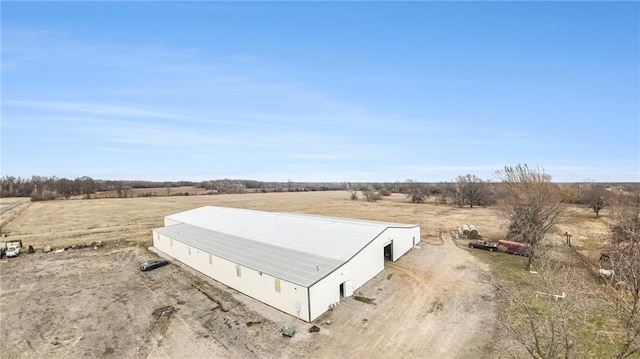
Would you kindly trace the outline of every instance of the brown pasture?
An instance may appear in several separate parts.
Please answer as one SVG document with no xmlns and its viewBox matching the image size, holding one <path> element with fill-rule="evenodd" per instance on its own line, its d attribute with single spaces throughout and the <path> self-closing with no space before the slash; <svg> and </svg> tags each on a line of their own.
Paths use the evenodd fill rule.
<svg viewBox="0 0 640 359">
<path fill-rule="evenodd" d="M 59 200 L 43 202 L 25 202 L 20 207 L 1 216 L 2 232 L 38 247 L 47 245 L 62 246 L 75 243 L 99 240 L 107 241 L 114 238 L 136 241 L 149 241 L 152 228 L 163 226 L 163 217 L 170 214 L 207 205 L 225 206 L 270 211 L 287 211 L 395 222 L 420 224 L 422 228 L 423 240 L 438 241 L 438 232 L 443 231 L 451 232 L 462 224 L 474 224 L 484 237 L 498 239 L 504 231 L 503 222 L 493 208 L 458 208 L 446 205 L 437 205 L 431 202 L 419 204 L 410 203 L 406 197 L 400 194 L 394 194 L 376 202 L 352 201 L 347 191 L 318 192 L 260 193 L 217 195 L 179 196 Z M 20 213 L 16 217 L 14 210 Z"/>
</svg>

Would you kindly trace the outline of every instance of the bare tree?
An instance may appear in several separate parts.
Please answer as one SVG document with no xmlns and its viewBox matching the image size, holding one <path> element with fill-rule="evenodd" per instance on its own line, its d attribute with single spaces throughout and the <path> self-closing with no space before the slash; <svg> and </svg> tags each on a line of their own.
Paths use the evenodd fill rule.
<svg viewBox="0 0 640 359">
<path fill-rule="evenodd" d="M 379 194 L 382 196 L 389 196 L 391 195 L 391 191 L 385 186 L 384 186 L 379 190 Z"/>
<path fill-rule="evenodd" d="M 124 191 L 123 193 L 124 183 L 121 181 L 116 181 L 115 184 L 116 191 L 119 198 L 126 197 L 126 195 Z"/>
<path fill-rule="evenodd" d="M 601 184 L 590 184 L 588 188 L 582 192 L 582 202 L 587 205 L 590 209 L 594 211 L 597 217 L 599 217 L 599 212 L 608 205 L 609 200 L 610 196 L 610 192 Z"/>
<path fill-rule="evenodd" d="M 89 198 L 92 193 L 96 192 L 98 187 L 96 183 L 92 178 L 87 176 L 82 176 L 84 177 L 77 178 L 73 181 L 77 183 L 77 186 L 81 194 L 85 195 L 85 198 Z"/>
<path fill-rule="evenodd" d="M 487 203 L 489 194 L 487 183 L 475 175 L 468 174 L 464 176 L 461 175 L 456 178 L 456 190 L 461 206 L 469 205 L 472 209 L 474 205 L 483 205 Z"/>
<path fill-rule="evenodd" d="M 368 202 L 375 202 L 382 197 L 381 196 L 377 191 L 376 192 L 373 186 L 370 185 L 365 188 L 361 189 L 364 196 Z"/>
<path fill-rule="evenodd" d="M 498 322 L 506 332 L 507 343 L 501 343 L 506 346 L 503 350 L 509 356 L 513 358 L 529 357 L 539 359 L 603 357 L 602 349 L 597 344 L 598 334 L 607 323 L 601 319 L 603 314 L 595 308 L 595 297 L 588 291 L 582 290 L 575 284 L 581 280 L 581 270 L 567 265 L 551 256 L 542 256 L 537 264 L 537 272 L 529 277 L 527 286 L 517 286 L 503 282 L 498 283 L 498 294 L 504 307 Z"/>
<path fill-rule="evenodd" d="M 608 296 L 603 296 L 604 302 L 610 305 L 617 314 L 624 330 L 624 334 L 615 357 L 619 359 L 631 357 L 640 353 L 640 191 L 630 194 L 619 193 L 612 207 L 612 214 L 613 222 L 610 228 L 610 237 L 608 243 L 605 260 L 612 271 L 612 275 L 615 279 L 604 283 L 609 287 Z"/>
<path fill-rule="evenodd" d="M 507 166 L 495 174 L 501 182 L 498 188 L 500 208 L 509 221 L 507 237 L 512 240 L 529 244 L 529 254 L 528 267 L 531 268 L 539 244 L 558 221 L 566 206 L 562 199 L 562 194 L 558 186 L 551 182 L 551 176 L 538 168 L 533 168 L 527 165 L 519 164 L 515 166 Z"/>
<path fill-rule="evenodd" d="M 350 199 L 356 201 L 358 200 L 358 189 L 356 184 L 349 182 L 346 184 L 346 188 L 350 193 Z"/>
<path fill-rule="evenodd" d="M 435 184 L 432 188 L 431 194 L 435 195 L 436 203 L 439 204 L 447 204 L 450 199 L 454 199 L 456 191 L 453 183 L 447 182 L 442 182 Z"/>
<path fill-rule="evenodd" d="M 411 202 L 416 203 L 420 203 L 424 202 L 427 197 L 427 193 L 423 184 L 411 179 L 407 179 L 405 183 L 405 193 L 408 198 L 410 198 Z"/>
</svg>

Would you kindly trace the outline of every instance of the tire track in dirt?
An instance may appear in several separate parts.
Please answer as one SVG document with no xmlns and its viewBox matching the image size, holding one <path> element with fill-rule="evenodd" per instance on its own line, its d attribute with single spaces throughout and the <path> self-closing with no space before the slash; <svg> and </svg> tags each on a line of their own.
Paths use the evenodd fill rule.
<svg viewBox="0 0 640 359">
<path fill-rule="evenodd" d="M 133 232 L 139 230 L 144 230 L 147 228 L 137 225 L 121 225 L 117 226 L 105 227 L 86 229 L 77 229 L 58 232 L 31 233 L 25 234 L 15 234 L 11 235 L 12 238 L 24 240 L 28 239 L 35 240 L 33 239 L 45 238 L 49 241 L 72 238 L 81 237 L 89 235 L 99 234 L 124 233 Z"/>
<path fill-rule="evenodd" d="M 360 317 L 368 318 L 367 312 L 376 311 L 372 316 L 379 315 L 381 320 L 374 321 L 362 319 L 358 322 L 356 316 L 349 318 L 349 324 L 342 325 L 344 329 L 358 327 L 358 340 L 352 340 L 350 352 L 361 353 L 365 356 L 382 357 L 393 355 L 397 357 L 424 357 L 429 358 L 446 357 L 467 358 L 475 350 L 470 339 L 480 328 L 479 322 L 467 312 L 468 303 L 477 298 L 478 284 L 465 278 L 469 271 L 474 273 L 480 269 L 473 265 L 469 265 L 473 260 L 467 252 L 458 248 L 448 234 L 441 234 L 442 244 L 437 246 L 425 244 L 413 250 L 420 251 L 429 251 L 427 255 L 419 254 L 409 260 L 401 258 L 398 262 L 385 262 L 385 269 L 399 279 L 393 284 L 384 280 L 376 285 L 395 291 L 394 298 L 387 301 L 378 303 L 378 308 L 372 309 L 365 307 L 366 311 Z M 399 325 L 388 325 L 395 322 Z"/>
<path fill-rule="evenodd" d="M 453 238 L 446 233 L 440 233 L 443 240 L 443 246 L 446 250 L 432 270 L 433 276 L 430 287 L 436 289 L 433 294 L 435 298 L 428 310 L 429 314 L 433 314 L 429 320 L 425 320 L 422 330 L 431 334 L 426 336 L 427 340 L 426 344 L 437 349 L 438 353 L 452 357 L 461 358 L 474 357 L 473 350 L 467 350 L 468 343 L 474 343 L 474 332 L 485 328 L 480 328 L 482 321 L 468 311 L 469 303 L 478 301 L 478 293 L 486 290 L 482 284 L 466 278 L 467 273 L 478 273 L 482 271 L 478 266 L 474 258 L 465 250 L 458 248 Z"/>
<path fill-rule="evenodd" d="M 0 207 L 0 215 L 17 207 L 21 205 L 23 201 L 19 201 L 17 202 Z"/>
<path fill-rule="evenodd" d="M 166 333 L 175 310 L 174 306 L 167 306 L 158 308 L 152 312 L 153 320 L 150 326 L 146 331 L 143 337 L 142 343 L 138 346 L 135 357 L 138 358 L 146 358 L 152 349 L 158 346 L 162 340 L 163 335 Z"/>
<path fill-rule="evenodd" d="M 167 336 L 172 336 L 175 341 L 176 332 L 188 332 L 190 337 L 204 338 L 212 343 L 221 358 L 235 357 L 234 350 L 216 335 L 211 335 L 212 318 L 215 311 L 219 311 L 225 314 L 230 311 L 223 304 L 223 299 L 216 299 L 214 294 L 209 293 L 211 289 L 204 289 L 209 285 L 198 278 L 188 275 L 175 282 L 174 286 L 182 289 L 178 295 L 165 292 L 164 287 L 157 287 L 157 281 L 164 281 L 166 278 L 141 277 L 140 281 L 155 298 L 170 297 L 176 309 L 171 315 L 172 321 L 167 324 L 168 331 Z M 151 340 L 158 336 L 158 326 L 161 332 L 167 332 L 167 330 L 153 322 L 147 332 L 155 330 L 149 337 L 149 345 L 146 356 L 143 351 L 136 357 L 154 357 L 164 352 L 166 348 L 162 348 L 163 340 L 157 341 Z M 197 295 L 186 298 L 181 295 L 188 291 L 188 287 L 196 290 L 210 301 L 215 303 L 214 308 L 205 303 L 208 312 L 203 315 L 195 318 L 189 310 L 202 304 L 203 300 Z M 177 272 L 169 272 L 164 274 L 173 279 Z M 182 324 L 181 329 L 177 327 L 172 319 L 176 319 Z M 183 316 L 179 312 L 181 308 L 188 308 Z M 172 268 L 172 264 L 166 268 Z M 171 337 L 168 342 L 171 343 Z"/>
<path fill-rule="evenodd" d="M 2 212 L 0 212 L 0 219 L 1 224 L 0 227 L 5 228 L 12 221 L 18 217 L 33 204 L 30 202 L 23 206 L 21 206 L 22 202 L 19 202 L 17 205 L 15 204 L 5 209 L 4 207 Z M 15 212 L 11 210 L 16 209 Z"/>
</svg>

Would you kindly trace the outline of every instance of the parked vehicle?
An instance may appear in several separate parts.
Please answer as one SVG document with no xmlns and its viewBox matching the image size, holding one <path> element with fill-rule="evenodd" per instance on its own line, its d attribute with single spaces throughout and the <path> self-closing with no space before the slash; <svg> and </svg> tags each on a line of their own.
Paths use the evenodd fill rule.
<svg viewBox="0 0 640 359">
<path fill-rule="evenodd" d="M 474 240 L 470 242 L 469 241 L 468 247 L 470 248 L 474 248 L 488 250 L 492 252 L 497 250 L 498 246 L 498 243 L 492 242 L 486 242 L 488 241 L 477 239 L 479 240 Z"/>
<path fill-rule="evenodd" d="M 150 260 L 143 262 L 140 266 L 140 270 L 143 271 L 149 271 L 163 266 L 168 264 L 169 263 L 167 260 L 159 259 L 153 259 L 155 260 Z"/>
<path fill-rule="evenodd" d="M 497 245 L 505 247 L 504 248 L 506 253 L 514 254 L 528 257 L 529 255 L 529 249 L 528 245 L 524 243 L 516 242 L 505 240 L 499 240 Z"/>
<path fill-rule="evenodd" d="M 6 251 L 6 249 L 10 246 L 15 246 L 19 248 L 22 248 L 22 240 L 19 240 L 15 241 L 0 241 L 0 250 Z"/>
<path fill-rule="evenodd" d="M 14 257 L 18 256 L 20 252 L 20 248 L 16 245 L 12 245 L 9 245 L 6 250 L 6 255 L 9 259 L 9 257 Z"/>
</svg>

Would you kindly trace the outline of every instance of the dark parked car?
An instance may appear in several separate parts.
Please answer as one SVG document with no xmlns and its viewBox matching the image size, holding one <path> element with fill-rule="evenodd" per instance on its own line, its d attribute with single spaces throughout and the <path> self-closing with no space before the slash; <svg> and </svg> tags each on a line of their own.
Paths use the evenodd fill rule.
<svg viewBox="0 0 640 359">
<path fill-rule="evenodd" d="M 498 247 L 498 243 L 492 242 L 488 242 L 484 240 L 476 240 L 469 242 L 468 246 L 470 247 L 468 248 L 474 248 L 483 249 L 491 251 L 496 251 Z"/>
<path fill-rule="evenodd" d="M 159 259 L 153 259 L 155 260 L 150 260 L 143 262 L 140 266 L 140 270 L 143 271 L 149 271 L 168 264 L 169 263 L 167 260 Z"/>
</svg>

